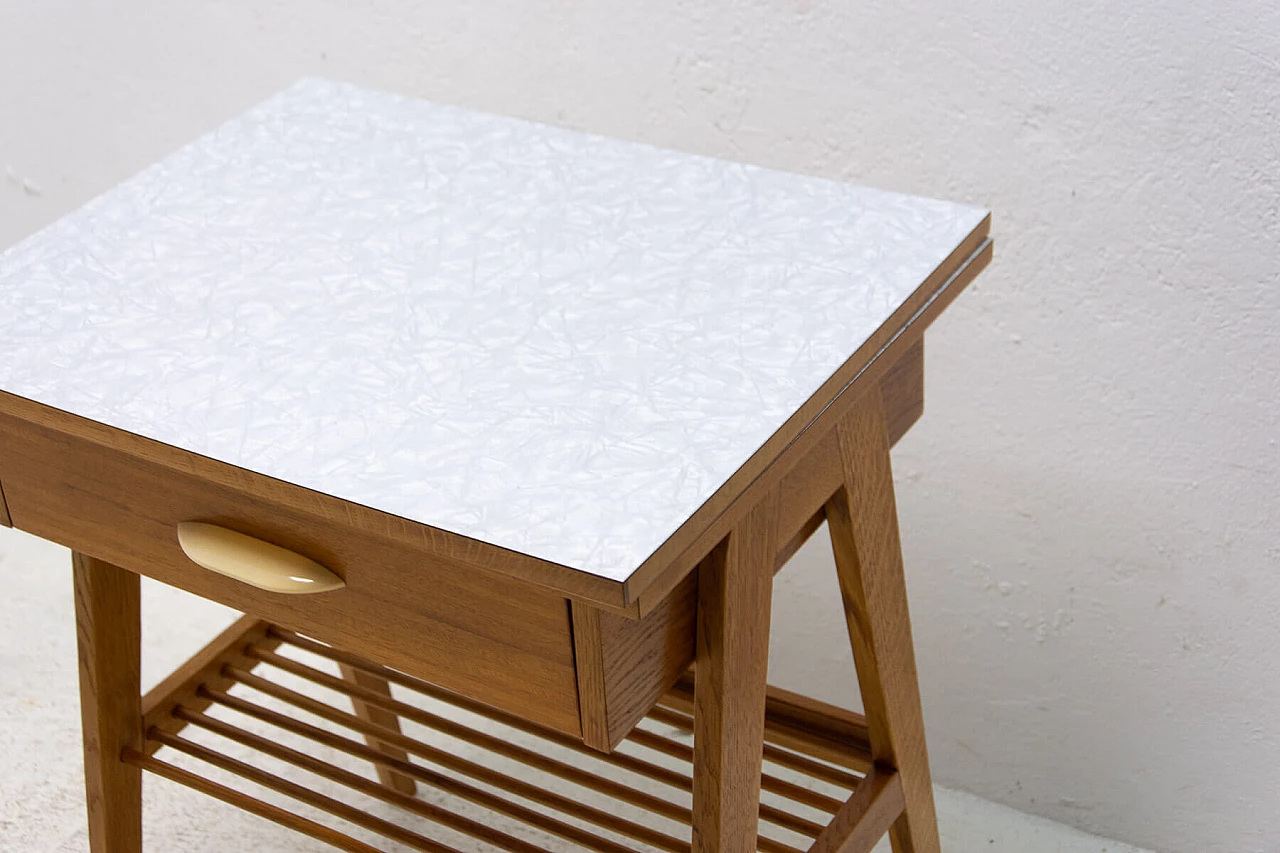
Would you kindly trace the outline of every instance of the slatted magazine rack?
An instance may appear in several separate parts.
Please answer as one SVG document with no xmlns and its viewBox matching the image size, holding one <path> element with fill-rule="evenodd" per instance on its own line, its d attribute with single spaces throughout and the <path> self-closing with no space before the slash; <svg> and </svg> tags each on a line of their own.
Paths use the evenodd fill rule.
<svg viewBox="0 0 1280 853">
<path fill-rule="evenodd" d="M 127 753 L 125 761 L 346 850 L 371 852 L 373 843 L 296 812 L 299 805 L 415 850 L 444 851 L 437 829 L 443 827 L 492 849 L 521 853 L 568 848 L 611 853 L 650 849 L 679 853 L 690 849 L 692 775 L 693 677 L 683 676 L 613 753 L 606 754 L 511 715 L 446 692 L 429 683 L 248 617 L 226 631 L 187 667 L 146 698 L 146 747 Z M 857 825 L 867 843 L 881 836 L 903 810 L 901 782 L 892 770 L 874 770 L 864 719 L 856 715 L 772 688 L 767 698 L 759 850 L 772 853 L 841 848 L 841 836 Z M 322 792 L 279 773 L 282 764 L 342 790 Z M 401 812 L 398 820 L 361 810 L 361 800 L 383 802 Z M 515 823 L 555 842 L 543 845 L 497 827 Z M 377 768 L 376 779 L 332 760 L 342 755 Z M 243 790 L 245 785 L 292 801 L 294 810 Z M 194 772 L 169 759 L 170 754 L 196 759 Z M 428 799 L 415 796 L 419 785 L 434 792 Z M 416 738 L 403 732 L 399 720 L 420 733 Z M 415 820 L 428 823 L 424 831 L 413 830 Z M 393 699 L 387 684 L 406 694 Z M 233 758 L 224 745 L 239 747 Z"/>
</svg>

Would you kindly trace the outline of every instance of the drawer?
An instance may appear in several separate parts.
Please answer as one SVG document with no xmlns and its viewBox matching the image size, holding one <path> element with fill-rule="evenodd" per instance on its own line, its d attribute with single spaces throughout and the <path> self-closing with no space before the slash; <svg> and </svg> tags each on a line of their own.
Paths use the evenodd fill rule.
<svg viewBox="0 0 1280 853">
<path fill-rule="evenodd" d="M 252 493 L 159 463 L 106 444 L 0 411 L 0 478 L 12 523 L 22 530 L 389 665 L 455 692 L 576 737 L 581 734 L 569 605 L 564 596 L 522 580 L 441 563 L 428 550 L 418 550 L 325 514 L 278 506 Z M 201 568 L 186 557 L 177 540 L 177 524 L 186 521 L 208 522 L 270 542 L 317 561 L 344 579 L 345 588 L 309 595 L 271 593 Z"/>
<path fill-rule="evenodd" d="M 139 454 L 0 411 L 0 478 L 15 527 L 354 652 L 460 694 L 584 740 L 604 751 L 617 744 L 694 662 L 696 631 L 696 570 L 655 592 L 654 605 L 626 614 L 568 601 L 563 595 L 515 578 L 438 562 L 441 557 L 333 518 L 333 513 L 270 502 L 253 492 L 154 462 Z M 177 525 L 185 521 L 209 522 L 273 543 L 317 561 L 345 579 L 344 589 L 312 595 L 273 594 L 200 568 L 186 557 L 178 542 Z M 782 478 L 781 564 L 821 525 L 823 505 L 840 484 L 834 447 L 821 446 Z M 919 418 L 923 405 L 923 347 L 918 340 L 905 348 L 880 380 L 891 440 L 895 441 Z M 818 440 L 819 446 L 833 443 L 834 433 Z"/>
</svg>

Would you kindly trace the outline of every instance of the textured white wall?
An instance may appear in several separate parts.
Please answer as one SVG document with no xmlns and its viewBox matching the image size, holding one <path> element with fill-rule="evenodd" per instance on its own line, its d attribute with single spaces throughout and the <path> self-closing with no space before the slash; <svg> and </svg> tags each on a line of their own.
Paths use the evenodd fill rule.
<svg viewBox="0 0 1280 853">
<path fill-rule="evenodd" d="M 0 194 L 0 245 L 6 246 L 302 74 L 326 74 L 384 88 L 703 153 L 986 205 L 996 210 L 997 262 L 936 326 L 928 345 L 928 413 L 895 456 L 932 755 L 939 782 L 1166 852 L 1280 850 L 1280 445 L 1280 335 L 1280 6 L 1272 2 L 1200 3 L 794 2 L 476 2 L 452 5 L 406 2 L 73 2 L 9 0 L 0 9 Z M 782 576 L 774 674 L 783 683 L 847 701 L 852 687 L 828 553 L 815 541 Z"/>
</svg>

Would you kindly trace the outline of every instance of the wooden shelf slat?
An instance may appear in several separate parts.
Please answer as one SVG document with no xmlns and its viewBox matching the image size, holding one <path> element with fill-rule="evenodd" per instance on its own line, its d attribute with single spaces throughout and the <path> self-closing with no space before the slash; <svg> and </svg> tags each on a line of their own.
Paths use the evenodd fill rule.
<svg viewBox="0 0 1280 853">
<path fill-rule="evenodd" d="M 348 804 L 181 737 L 153 728 L 148 736 L 175 750 L 256 784 L 323 811 L 343 820 L 425 853 L 457 853 L 452 848 L 386 820 L 379 818 Z"/>
<path fill-rule="evenodd" d="M 539 754 L 467 727 L 459 723 L 327 674 L 277 653 L 250 646 L 248 653 L 250 657 L 321 686 L 360 700 L 436 730 L 531 766 L 546 766 L 548 762 Z M 770 779 L 768 789 L 826 810 L 832 813 L 841 805 L 840 801 L 795 786 L 782 780 Z M 763 835 L 759 842 L 762 853 L 800 853 L 796 849 Z M 606 777 L 594 776 L 589 784 L 598 789 L 612 789 L 615 796 L 630 800 L 641 793 L 629 789 L 624 796 Z M 692 819 L 688 810 L 681 808 L 679 820 L 686 821 Z M 761 806 L 762 811 L 775 816 L 775 810 L 767 806 Z M 594 756 L 601 754 L 583 746 L 581 751 Z M 652 803 L 659 811 L 664 808 L 657 803 Z M 565 778 L 567 770 L 558 774 Z M 379 736 L 388 739 L 387 733 Z"/>
<path fill-rule="evenodd" d="M 513 853 L 546 853 L 536 846 L 441 807 L 402 793 L 393 788 L 342 769 L 317 758 L 204 714 L 179 708 L 178 712 L 188 722 L 276 759 L 412 813 Z M 502 800 L 438 774 L 421 774 L 445 792 L 485 805 Z M 267 709 L 257 708 L 259 719 L 270 719 L 275 725 L 319 741 L 318 730 L 307 732 L 310 727 Z M 602 853 L 634 853 L 619 845 L 596 843 L 588 846 Z M 235 699 L 224 695 L 210 698 L 235 708 L 229 701 Z M 341 739 L 335 736 L 324 744 L 332 747 Z M 529 815 L 513 812 L 512 817 L 527 820 Z M 373 755 L 364 754 L 360 756 L 372 761 L 378 756 L 372 749 Z M 405 767 L 420 771 L 411 765 L 396 768 L 406 772 Z"/>
<path fill-rule="evenodd" d="M 296 720 L 225 693 L 211 695 L 214 702 L 326 746 L 389 768 L 430 786 L 602 853 L 629 853 L 628 848 L 413 763 L 391 757 L 357 742 Z M 554 793 L 402 736 L 387 741 L 399 748 L 493 786 L 565 813 L 569 813 L 602 827 L 672 853 L 687 853 L 689 844 L 651 829 L 570 800 Z"/>
<path fill-rule="evenodd" d="M 351 853 L 382 853 L 378 849 L 324 825 L 295 814 L 274 804 L 268 803 L 208 779 L 197 774 L 134 750 L 128 750 L 122 756 L 122 760 L 162 777 L 195 790 L 238 808 Z"/>
<path fill-rule="evenodd" d="M 250 650 L 262 661 L 313 683 L 361 700 L 446 735 L 564 779 L 629 801 L 646 809 L 677 820 L 687 820 L 688 812 L 671 803 L 629 788 L 610 779 L 555 760 L 539 753 L 409 704 L 364 689 L 277 654 Z M 233 672 L 242 683 L 289 701 L 288 694 L 266 680 L 232 668 Z M 405 743 L 402 739 L 389 737 L 385 731 L 378 734 L 399 746 Z"/>
<path fill-rule="evenodd" d="M 766 697 L 766 742 L 803 753 L 863 774 L 872 768 L 869 734 L 866 721 L 862 715 L 770 685 Z M 688 671 L 681 676 L 669 692 L 658 701 L 662 706 L 690 716 L 693 707 L 694 672 Z"/>
<path fill-rule="evenodd" d="M 369 853 L 376 848 L 330 827 L 151 756 L 167 747 L 328 815 L 424 853 L 455 853 L 447 844 L 340 800 L 255 765 L 259 758 L 328 780 L 350 794 L 371 798 L 504 853 L 546 853 L 533 841 L 499 830 L 479 814 L 488 813 L 563 841 L 586 853 L 637 853 L 627 842 L 658 853 L 690 853 L 692 749 L 685 738 L 668 736 L 651 724 L 691 731 L 692 674 L 688 672 L 635 729 L 610 753 L 360 657 L 272 625 L 243 619 L 147 696 L 147 743 L 124 760 L 353 853 Z M 858 715 L 771 688 L 768 695 L 762 790 L 778 798 L 759 804 L 758 853 L 853 853 L 901 813 L 901 786 L 891 771 L 871 767 L 865 747 L 865 722 Z M 376 774 L 360 775 L 330 762 L 310 747 L 280 743 L 271 732 L 278 730 L 317 747 L 366 762 Z M 240 747 L 236 758 L 180 735 L 188 729 L 211 734 Z M 399 729 L 400 720 L 431 730 L 429 742 Z M 634 816 L 643 812 L 684 829 L 673 833 Z M 554 778 L 582 790 L 581 797 L 549 783 Z M 504 727 L 538 740 L 513 743 Z M 414 786 L 433 794 L 425 801 L 410 793 Z M 413 694 L 442 704 L 412 704 Z M 452 740 L 476 749 L 475 753 L 448 745 Z M 392 696 L 387 683 L 410 692 Z M 464 803 L 483 812 L 457 810 Z M 336 668 L 339 676 L 315 667 Z"/>
<path fill-rule="evenodd" d="M 783 749 L 767 741 L 764 745 L 763 755 L 765 760 L 851 790 L 857 786 L 861 778 L 838 768 L 829 766 L 794 752 Z M 691 716 L 679 713 L 667 708 L 657 707 L 650 714 L 651 719 L 692 733 L 693 720 Z"/>
<path fill-rule="evenodd" d="M 473 744 L 485 747 L 527 764 L 543 763 L 545 759 L 539 755 L 467 728 L 455 722 L 342 681 L 284 656 L 251 648 L 250 656 L 331 689 L 342 692 Z M 761 782 L 763 789 L 833 815 L 841 806 L 843 801 L 804 788 L 766 773 Z M 664 739 L 638 728 L 628 738 L 638 745 L 648 747 L 691 765 L 692 753 L 689 746 Z M 760 804 L 760 816 L 768 822 L 814 837 L 813 829 L 822 830 L 816 824 L 766 804 Z M 576 750 L 613 763 L 626 763 L 627 757 L 620 753 L 604 755 L 593 749 L 582 748 L 575 742 L 573 746 Z M 783 846 L 766 837 L 761 844 L 766 853 L 785 853 Z M 587 785 L 607 790 L 616 784 L 602 777 L 595 777 Z M 692 818 L 689 810 L 681 808 L 678 816 L 669 812 L 665 815 L 687 822 Z M 852 789 L 858 779 L 846 775 L 836 782 Z M 680 775 L 678 783 L 683 790 L 690 790 L 690 777 Z M 808 765 L 825 772 L 835 770 L 812 762 Z M 394 670 L 375 673 L 391 680 Z M 627 796 L 614 788 L 613 796 Z M 659 812 L 662 807 L 655 803 L 650 808 Z M 655 765 L 649 764 L 644 771 L 655 769 Z"/>
</svg>

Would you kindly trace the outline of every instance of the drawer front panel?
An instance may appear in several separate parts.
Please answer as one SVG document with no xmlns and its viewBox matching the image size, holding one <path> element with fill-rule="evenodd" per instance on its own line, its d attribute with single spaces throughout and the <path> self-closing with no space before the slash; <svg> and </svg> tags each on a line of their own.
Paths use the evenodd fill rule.
<svg viewBox="0 0 1280 853">
<path fill-rule="evenodd" d="M 514 579 L 435 564 L 430 555 L 317 515 L 277 507 L 262 499 L 82 438 L 0 413 L 0 474 L 13 524 L 30 533 L 342 647 L 474 699 L 573 735 L 581 734 L 568 603 L 562 596 Z M 345 579 L 345 588 L 311 595 L 271 593 L 199 567 L 181 551 L 176 526 L 185 520 L 212 523 L 281 546 L 318 562 Z"/>
</svg>

